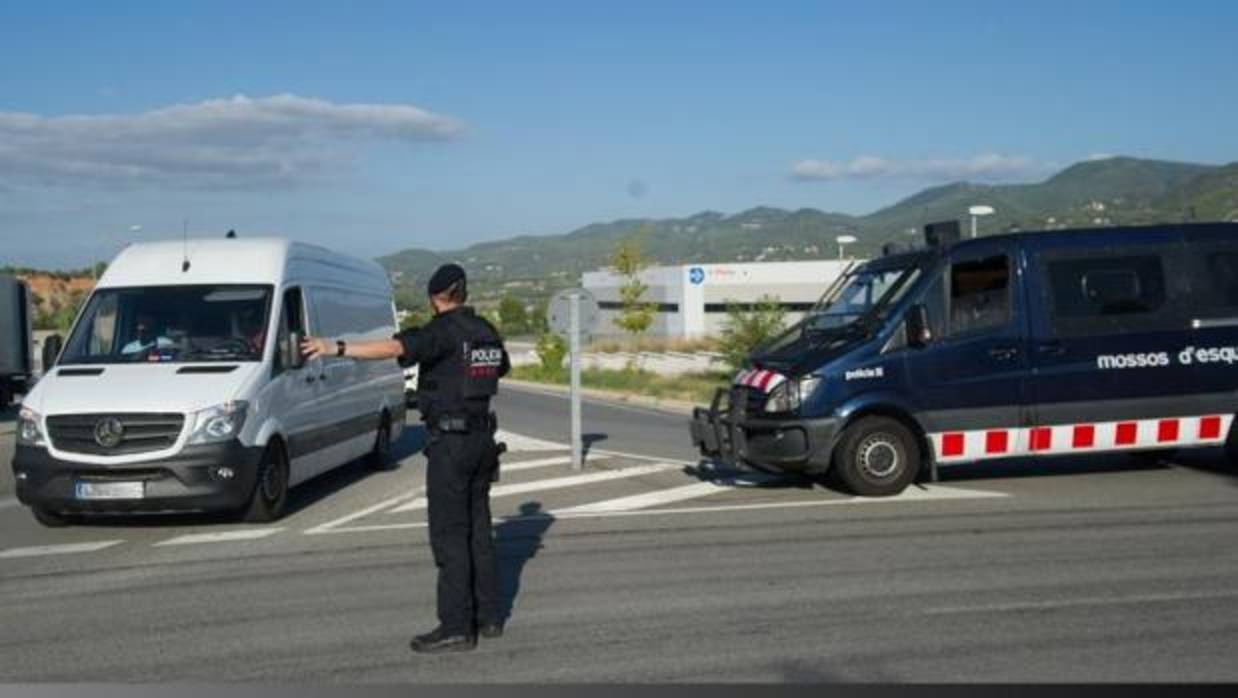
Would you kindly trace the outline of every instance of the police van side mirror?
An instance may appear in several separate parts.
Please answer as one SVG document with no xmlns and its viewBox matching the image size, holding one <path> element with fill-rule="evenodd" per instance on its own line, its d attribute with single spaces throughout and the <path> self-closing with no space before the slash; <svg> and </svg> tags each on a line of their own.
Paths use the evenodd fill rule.
<svg viewBox="0 0 1238 698">
<path fill-rule="evenodd" d="M 914 347 L 925 347 L 933 341 L 933 335 L 925 305 L 917 304 L 910 308 L 905 318 L 906 332 L 908 345 Z"/>
<path fill-rule="evenodd" d="M 56 360 L 60 353 L 63 346 L 63 338 L 58 334 L 54 334 L 47 337 L 43 343 L 41 356 L 43 369 L 44 375 L 53 368 Z"/>
<path fill-rule="evenodd" d="M 283 354 L 286 359 L 286 368 L 293 369 L 299 369 L 303 367 L 305 363 L 305 359 L 301 349 L 301 342 L 303 338 L 300 332 L 290 332 L 288 335 L 287 344 L 283 349 Z"/>
</svg>

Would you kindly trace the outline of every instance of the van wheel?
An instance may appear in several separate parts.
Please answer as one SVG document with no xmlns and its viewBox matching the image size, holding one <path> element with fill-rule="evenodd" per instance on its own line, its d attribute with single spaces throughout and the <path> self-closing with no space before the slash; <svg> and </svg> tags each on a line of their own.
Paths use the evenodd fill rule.
<svg viewBox="0 0 1238 698">
<path fill-rule="evenodd" d="M 249 523 L 268 523 L 278 520 L 283 516 L 287 501 L 289 485 L 289 465 L 284 450 L 277 442 L 267 447 L 259 466 L 257 480 L 249 503 L 242 515 L 242 520 Z"/>
<path fill-rule="evenodd" d="M 51 528 L 60 528 L 70 526 L 73 522 L 71 518 L 65 515 L 40 507 L 32 507 L 32 513 L 34 517 L 41 525 Z"/>
<path fill-rule="evenodd" d="M 913 481 L 920 468 L 920 453 L 914 436 L 908 428 L 898 421 L 887 417 L 863 417 L 846 430 L 835 453 L 833 466 L 838 478 L 847 489 L 860 496 L 881 497 L 899 494 Z"/>
<path fill-rule="evenodd" d="M 371 452 L 367 454 L 366 461 L 369 468 L 378 471 L 389 470 L 392 466 L 391 458 L 392 442 L 391 416 L 384 412 L 377 432 L 375 444 Z"/>
</svg>

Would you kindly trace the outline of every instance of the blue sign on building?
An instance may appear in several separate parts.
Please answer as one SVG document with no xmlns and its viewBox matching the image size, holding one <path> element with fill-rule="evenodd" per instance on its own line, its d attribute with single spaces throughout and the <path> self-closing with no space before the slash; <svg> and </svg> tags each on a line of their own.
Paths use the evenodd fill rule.
<svg viewBox="0 0 1238 698">
<path fill-rule="evenodd" d="M 689 279 L 692 284 L 699 285 L 703 283 L 705 279 L 705 270 L 701 267 L 692 267 L 689 271 Z"/>
</svg>

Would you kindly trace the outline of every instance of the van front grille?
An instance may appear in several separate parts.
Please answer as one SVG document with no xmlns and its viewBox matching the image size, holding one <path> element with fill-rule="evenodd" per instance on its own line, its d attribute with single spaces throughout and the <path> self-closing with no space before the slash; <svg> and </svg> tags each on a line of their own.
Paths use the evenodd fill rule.
<svg viewBox="0 0 1238 698">
<path fill-rule="evenodd" d="M 745 417 L 762 417 L 766 398 L 766 394 L 758 389 L 742 386 L 738 386 L 734 395 L 735 404 L 743 409 Z"/>
<path fill-rule="evenodd" d="M 93 414 L 55 415 L 47 417 L 48 435 L 54 447 L 63 451 L 91 455 L 125 455 L 157 451 L 169 448 L 177 442 L 184 424 L 184 415 L 173 413 L 129 413 L 125 414 Z M 100 431 L 109 431 L 100 427 L 101 423 L 114 419 L 120 424 L 120 436 L 115 445 L 108 444 L 106 438 L 102 444 L 97 436 Z"/>
</svg>

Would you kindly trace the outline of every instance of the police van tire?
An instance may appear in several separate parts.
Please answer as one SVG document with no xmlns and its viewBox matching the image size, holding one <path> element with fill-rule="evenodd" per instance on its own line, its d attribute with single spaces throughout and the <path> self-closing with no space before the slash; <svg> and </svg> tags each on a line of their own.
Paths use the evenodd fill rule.
<svg viewBox="0 0 1238 698">
<path fill-rule="evenodd" d="M 880 497 L 897 495 L 913 482 L 920 469 L 921 454 L 914 434 L 904 425 L 895 419 L 874 416 L 861 418 L 846 429 L 835 452 L 832 469 L 840 482 L 849 490 L 859 496 Z"/>
<path fill-rule="evenodd" d="M 391 455 L 392 445 L 391 417 L 384 411 L 377 431 L 375 445 L 365 459 L 366 464 L 370 469 L 378 471 L 388 470 L 392 468 L 392 459 Z"/>
<path fill-rule="evenodd" d="M 254 489 L 249 502 L 242 514 L 242 521 L 249 523 L 268 523 L 279 520 L 284 514 L 288 497 L 290 468 L 284 449 L 276 442 L 269 445 L 264 453 L 260 463 Z"/>
<path fill-rule="evenodd" d="M 71 518 L 65 515 L 40 507 L 32 507 L 32 513 L 34 517 L 42 526 L 50 528 L 60 528 L 69 526 L 74 522 Z"/>
</svg>

